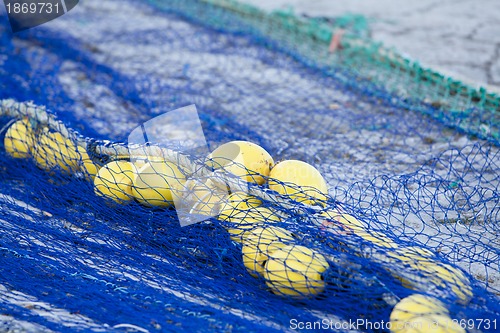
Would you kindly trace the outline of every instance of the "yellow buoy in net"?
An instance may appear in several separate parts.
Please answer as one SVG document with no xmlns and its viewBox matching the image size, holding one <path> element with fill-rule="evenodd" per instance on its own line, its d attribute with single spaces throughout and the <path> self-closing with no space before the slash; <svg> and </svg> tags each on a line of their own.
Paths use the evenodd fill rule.
<svg viewBox="0 0 500 333">
<path fill-rule="evenodd" d="M 256 277 L 264 274 L 264 266 L 265 262 L 268 258 L 268 254 L 269 254 L 288 245 L 284 243 L 289 243 L 295 241 L 292 233 L 282 228 L 271 226 L 265 226 L 252 229 L 249 231 L 244 233 L 243 237 L 242 257 L 244 265 L 252 276 Z"/>
<path fill-rule="evenodd" d="M 134 166 L 130 162 L 124 161 L 113 161 L 103 166 L 98 172 L 94 180 L 95 193 L 101 196 L 114 200 L 115 202 L 122 203 L 129 201 L 133 199 L 131 186 L 134 173 Z"/>
<path fill-rule="evenodd" d="M 423 248 L 418 246 L 408 246 L 410 247 L 405 247 L 405 251 L 410 254 L 422 256 L 421 257 L 431 258 L 435 257 L 435 254 L 431 251 L 428 249 Z"/>
<path fill-rule="evenodd" d="M 472 288 L 469 279 L 458 269 L 448 264 L 442 263 L 435 259 L 435 254 L 428 250 L 418 246 L 402 247 L 388 237 L 381 233 L 376 231 L 372 231 L 363 223 L 351 215 L 333 209 L 322 213 L 321 216 L 325 218 L 324 225 L 327 226 L 331 224 L 335 225 L 340 223 L 343 226 L 348 227 L 348 232 L 355 234 L 361 237 L 366 241 L 371 243 L 377 246 L 387 248 L 385 252 L 372 251 L 369 255 L 372 259 L 383 263 L 393 276 L 402 282 L 403 286 L 409 289 L 425 291 L 432 285 L 448 291 L 456 297 L 460 303 L 467 304 L 473 296 Z"/>
<path fill-rule="evenodd" d="M 39 134 L 36 144 L 32 148 L 31 152 L 37 165 L 41 168 L 48 171 L 57 168 L 68 173 L 78 170 L 78 167 L 80 159 L 76 146 L 70 139 L 66 138 L 59 132 L 51 132 L 48 128 L 44 128 Z"/>
<path fill-rule="evenodd" d="M 422 260 L 417 263 L 419 272 L 429 278 L 431 284 L 437 285 L 446 288 L 450 288 L 454 295 L 458 296 L 458 301 L 463 304 L 467 304 L 473 297 L 473 293 L 470 281 L 459 269 L 448 264 L 442 263 L 429 259 L 425 260 Z"/>
<path fill-rule="evenodd" d="M 435 298 L 418 294 L 414 294 L 403 299 L 396 304 L 391 313 L 390 318 L 390 332 L 395 333 L 465 333 L 465 330 L 450 318 L 449 312 L 441 301 Z"/>
<path fill-rule="evenodd" d="M 318 170 L 308 163 L 296 160 L 287 160 L 278 163 L 272 168 L 270 174 L 269 187 L 273 190 L 281 194 L 286 195 L 299 202 L 312 205 L 316 203 L 320 203 L 324 205 L 328 191 L 327 183 Z"/>
<path fill-rule="evenodd" d="M 169 207 L 174 205 L 174 199 L 173 195 L 180 195 L 177 192 L 181 190 L 186 180 L 184 175 L 176 165 L 170 162 L 158 160 L 154 160 L 146 163 L 138 169 L 133 179 L 132 193 L 139 202 L 147 206 Z"/>
<path fill-rule="evenodd" d="M 248 194 L 244 192 L 234 192 L 228 196 L 223 204 L 222 204 L 219 216 L 219 220 L 226 220 L 239 213 L 250 209 L 255 208 L 261 205 L 263 203 L 256 197 Z"/>
<path fill-rule="evenodd" d="M 326 226 L 337 227 L 345 233 L 351 233 L 361 237 L 365 241 L 380 247 L 393 248 L 397 248 L 397 244 L 387 236 L 379 232 L 373 230 L 369 230 L 369 226 L 350 214 L 343 213 L 335 209 L 331 209 L 321 213 L 321 216 L 325 218 L 325 222 L 323 224 Z"/>
<path fill-rule="evenodd" d="M 92 161 L 84 147 L 78 146 L 77 147 L 77 153 L 79 156 L 79 162 L 80 170 L 84 173 L 85 177 L 91 180 L 93 180 L 97 174 L 99 170 L 99 167 Z"/>
<path fill-rule="evenodd" d="M 317 294 L 323 291 L 325 287 L 325 283 L 321 275 L 330 267 L 324 256 L 306 247 L 297 245 L 289 245 L 270 253 L 264 267 L 264 276 L 266 283 L 275 294 L 297 297 L 304 297 Z"/>
<path fill-rule="evenodd" d="M 274 211 L 266 207 L 257 207 L 246 210 L 233 215 L 225 220 L 226 221 L 231 222 L 231 226 L 227 228 L 228 233 L 229 233 L 232 240 L 241 243 L 245 232 L 256 227 L 260 225 L 271 223 L 276 223 L 281 221 L 281 217 Z"/>
<path fill-rule="evenodd" d="M 28 158 L 30 155 L 30 150 L 33 145 L 34 139 L 34 135 L 33 130 L 30 124 L 28 119 L 24 119 L 15 122 L 9 127 L 5 135 L 4 140 L 4 146 L 7 153 L 11 156 L 15 158 Z"/>
<path fill-rule="evenodd" d="M 341 225 L 349 228 L 349 230 L 363 231 L 368 229 L 368 225 L 359 220 L 355 217 L 349 214 L 344 213 L 337 209 L 330 209 L 321 213 L 321 217 L 325 218 L 325 224 L 328 225 L 328 223 L 333 224 Z"/>
<path fill-rule="evenodd" d="M 358 236 L 361 237 L 364 241 L 370 243 L 368 244 L 369 248 L 372 244 L 379 247 L 392 248 L 396 248 L 399 246 L 398 245 L 385 235 L 379 232 L 375 231 L 370 231 L 361 230 L 353 232 Z"/>
<path fill-rule="evenodd" d="M 267 179 L 263 178 L 269 176 L 270 168 L 274 165 L 274 161 L 270 154 L 263 148 L 251 142 L 245 141 L 233 141 L 220 146 L 211 153 L 208 157 L 207 165 L 215 169 L 222 169 L 248 182 L 260 184 L 264 184 Z"/>
</svg>

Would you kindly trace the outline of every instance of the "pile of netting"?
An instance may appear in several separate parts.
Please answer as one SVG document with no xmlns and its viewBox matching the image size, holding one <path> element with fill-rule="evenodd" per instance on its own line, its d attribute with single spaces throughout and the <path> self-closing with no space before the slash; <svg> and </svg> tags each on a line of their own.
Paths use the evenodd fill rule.
<svg viewBox="0 0 500 333">
<path fill-rule="evenodd" d="M 194 331 L 252 332 L 325 330 L 359 332 L 496 332 L 500 324 L 499 169 L 498 110 L 492 109 L 491 95 L 441 95 L 438 107 L 418 84 L 416 91 L 402 79 L 398 91 L 376 83 L 341 61 L 342 53 L 313 58 L 301 51 L 305 47 L 294 34 L 266 36 L 251 24 L 258 12 L 239 17 L 237 8 L 196 1 L 153 2 L 157 7 L 137 1 L 84 1 L 70 13 L 46 25 L 13 35 L 4 16 L 0 26 L 0 331 L 112 331 L 119 332 Z M 390 85 L 397 81 L 400 69 L 385 67 Z M 334 62 L 327 68 L 323 65 L 328 56 Z"/>
</svg>

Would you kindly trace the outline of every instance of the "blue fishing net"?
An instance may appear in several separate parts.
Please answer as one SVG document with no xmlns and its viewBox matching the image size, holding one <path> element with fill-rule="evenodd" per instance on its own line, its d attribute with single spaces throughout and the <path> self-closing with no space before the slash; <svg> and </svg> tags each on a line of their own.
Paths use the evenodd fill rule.
<svg viewBox="0 0 500 333">
<path fill-rule="evenodd" d="M 12 35 L 5 16 L 0 19 L 0 85 L 2 141 L 0 148 L 0 315 L 11 320 L 0 326 L 2 330 L 63 331 L 208 331 L 241 332 L 316 330 L 384 332 L 396 306 L 413 294 L 427 295 L 441 305 L 437 313 L 447 316 L 470 332 L 498 332 L 500 278 L 498 228 L 499 211 L 500 155 L 495 135 L 478 137 L 473 121 L 495 125 L 488 112 L 470 111 L 468 119 L 431 115 L 447 113 L 425 102 L 415 102 L 360 77 L 354 70 L 341 66 L 326 68 L 293 49 L 293 39 L 282 45 L 251 28 L 227 9 L 197 1 L 143 3 L 135 1 L 85 1 L 65 16 L 37 28 Z M 300 160 L 316 167 L 328 183 L 329 195 L 318 205 L 307 205 L 276 194 L 266 185 L 247 184 L 262 210 L 242 209 L 240 223 L 216 215 L 202 222 L 182 227 L 174 208 L 144 205 L 138 197 L 120 203 L 96 194 L 93 177 L 85 167 L 85 161 L 100 169 L 113 162 L 122 167 L 132 159 L 126 155 L 128 135 L 139 125 L 162 114 L 195 103 L 209 151 L 234 140 L 252 141 L 267 150 L 275 161 Z M 261 229 L 271 226 L 286 233 L 272 236 L 288 247 L 272 253 L 270 248 L 259 249 L 266 257 L 252 273 L 243 263 L 254 258 L 242 249 L 267 243 Z M 14 118 L 32 129 L 34 135 L 19 138 L 34 148 L 14 159 L 3 142 Z M 204 161 L 179 153 L 173 161 L 203 165 Z M 63 149 L 74 152 L 69 159 L 59 152 Z M 118 168 L 113 177 L 122 177 L 126 170 Z M 297 281 L 307 274 L 306 282 L 299 289 Z M 285 267 L 273 271 L 272 263 Z"/>
</svg>

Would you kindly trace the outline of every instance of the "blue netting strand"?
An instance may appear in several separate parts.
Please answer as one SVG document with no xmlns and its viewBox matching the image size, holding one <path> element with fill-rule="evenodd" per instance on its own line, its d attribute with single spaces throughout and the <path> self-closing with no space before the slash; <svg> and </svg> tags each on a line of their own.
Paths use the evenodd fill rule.
<svg viewBox="0 0 500 333">
<path fill-rule="evenodd" d="M 260 207 L 287 214 L 272 226 L 290 231 L 294 244 L 322 254 L 329 265 L 318 283 L 326 287 L 320 292 L 305 299 L 278 295 L 266 276 L 252 277 L 245 266 L 242 246 L 230 232 L 232 223 L 216 218 L 186 227 L 180 225 L 175 209 L 142 205 L 137 197 L 125 205 L 97 196 L 93 182 L 80 173 L 69 173 L 59 166 L 44 171 L 38 158 L 13 158 L 6 151 L 5 130 L 0 137 L 0 314 L 55 331 L 200 331 L 249 332 L 290 331 L 292 323 L 342 323 L 361 319 L 374 322 L 388 321 L 396 303 L 418 292 L 441 300 L 453 320 L 489 320 L 490 326 L 480 328 L 486 332 L 499 331 L 493 323 L 500 313 L 500 255 L 498 239 L 500 157 L 497 142 L 478 139 L 473 131 L 457 130 L 456 118 L 428 116 L 435 108 L 394 95 L 345 69 L 327 69 L 245 27 L 233 15 L 218 11 L 227 28 L 211 28 L 194 19 L 192 13 L 173 6 L 161 11 L 137 1 L 85 2 L 65 16 L 46 25 L 14 35 L 3 18 L 0 27 L 0 100 L 33 101 L 83 136 L 95 139 L 86 147 L 99 168 L 114 160 L 128 163 L 129 158 L 118 153 L 98 156 L 94 149 L 104 146 L 101 140 L 126 141 L 131 129 L 164 112 L 195 103 L 210 150 L 232 140 L 249 140 L 266 149 L 276 161 L 301 160 L 316 166 L 327 182 L 330 196 L 324 210 L 330 213 L 340 208 L 364 223 L 363 231 L 329 216 L 321 227 L 312 208 L 307 214 L 263 199 Z M 354 331 L 386 332 L 363 322 Z M 12 117 L 0 117 L 0 128 L 11 125 Z M 188 2 L 202 11 L 208 7 L 195 0 Z M 347 327 L 331 325 L 331 331 L 351 331 Z M 35 137 L 40 141 L 45 132 L 35 126 Z M 457 276 L 446 277 L 445 268 Z"/>
</svg>

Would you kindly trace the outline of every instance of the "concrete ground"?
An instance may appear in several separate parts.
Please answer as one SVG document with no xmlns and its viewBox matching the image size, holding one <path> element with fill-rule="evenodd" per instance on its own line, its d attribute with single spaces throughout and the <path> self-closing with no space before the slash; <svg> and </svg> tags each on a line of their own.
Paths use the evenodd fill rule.
<svg viewBox="0 0 500 333">
<path fill-rule="evenodd" d="M 296 13 L 310 16 L 337 17 L 350 13 L 364 15 L 369 21 L 369 32 L 372 38 L 394 48 L 407 57 L 417 60 L 425 66 L 462 80 L 474 86 L 483 86 L 500 93 L 500 0 L 423 0 L 419 1 L 397 0 L 340 0 L 336 1 L 326 0 L 245 0 L 245 2 L 256 5 L 267 10 L 272 10 L 293 7 Z"/>
</svg>

